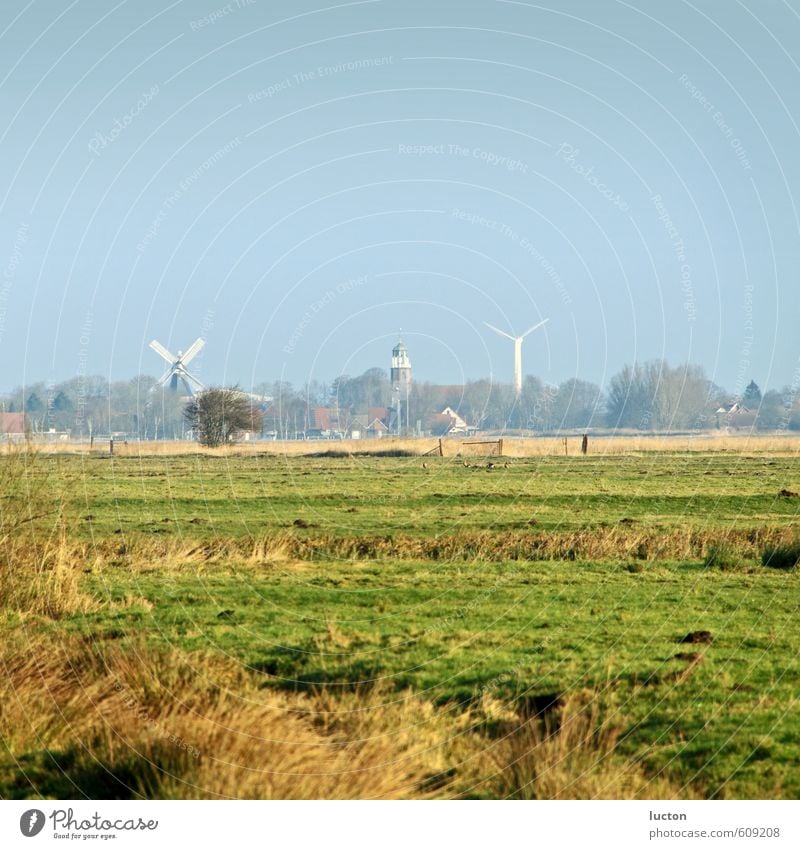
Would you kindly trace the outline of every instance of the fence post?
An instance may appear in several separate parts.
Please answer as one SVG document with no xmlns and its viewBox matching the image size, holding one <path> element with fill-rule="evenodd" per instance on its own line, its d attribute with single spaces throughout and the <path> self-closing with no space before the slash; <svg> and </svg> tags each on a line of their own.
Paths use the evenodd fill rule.
<svg viewBox="0 0 800 849">
<path fill-rule="evenodd" d="M 503 456 L 503 440 L 501 437 L 498 442 L 498 454 L 499 456 Z"/>
<path fill-rule="evenodd" d="M 112 436 L 109 441 L 109 447 L 110 455 L 112 455 L 113 457 L 114 451 L 114 441 Z"/>
<path fill-rule="evenodd" d="M 582 455 L 586 455 L 588 451 L 588 435 L 584 434 L 582 438 L 581 449 Z"/>
<path fill-rule="evenodd" d="M 439 456 L 443 458 L 443 447 L 442 440 L 443 439 L 439 438 Z"/>
<path fill-rule="evenodd" d="M 566 456 L 568 456 L 568 441 L 566 437 L 564 437 L 563 440 L 565 455 Z"/>
</svg>

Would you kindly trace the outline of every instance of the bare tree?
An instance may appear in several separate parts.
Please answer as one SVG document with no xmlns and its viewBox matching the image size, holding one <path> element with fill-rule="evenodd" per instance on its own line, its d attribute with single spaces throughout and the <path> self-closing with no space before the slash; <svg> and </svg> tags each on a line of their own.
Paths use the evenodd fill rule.
<svg viewBox="0 0 800 849">
<path fill-rule="evenodd" d="M 557 392 L 553 394 L 552 413 L 553 425 L 559 429 L 586 428 L 597 426 L 602 420 L 604 401 L 600 388 L 595 384 L 575 378 L 571 378 L 560 384 Z"/>
<path fill-rule="evenodd" d="M 607 406 L 608 424 L 612 427 L 624 427 L 642 430 L 670 430 L 702 426 L 708 419 L 708 408 L 713 391 L 701 367 L 688 365 L 672 368 L 664 361 L 657 360 L 625 367 L 611 379 L 608 394 Z"/>
<path fill-rule="evenodd" d="M 247 431 L 260 431 L 262 426 L 262 412 L 254 406 L 250 398 L 237 387 L 214 387 L 203 391 L 186 405 L 184 412 L 185 419 L 195 431 L 201 444 L 210 447 L 231 443 Z"/>
</svg>

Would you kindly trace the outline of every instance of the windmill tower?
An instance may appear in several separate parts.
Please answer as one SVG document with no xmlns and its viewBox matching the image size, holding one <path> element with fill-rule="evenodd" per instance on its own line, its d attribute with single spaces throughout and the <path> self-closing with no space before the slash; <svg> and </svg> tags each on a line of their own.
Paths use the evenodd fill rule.
<svg viewBox="0 0 800 849">
<path fill-rule="evenodd" d="M 411 362 L 408 350 L 400 338 L 392 351 L 390 378 L 392 389 L 392 406 L 394 411 L 393 418 L 394 428 L 399 436 L 402 425 L 402 415 L 401 404 L 404 399 L 405 405 L 405 425 L 407 433 L 409 429 L 409 398 L 412 379 L 412 373 Z"/>
<path fill-rule="evenodd" d="M 159 386 L 165 387 L 168 383 L 171 391 L 177 391 L 179 382 L 183 384 L 187 394 L 193 396 L 204 389 L 203 384 L 189 372 L 186 366 L 199 352 L 205 344 L 204 338 L 198 338 L 189 348 L 186 352 L 178 351 L 177 357 L 168 351 L 165 347 L 154 339 L 148 346 L 161 356 L 170 366 L 158 381 Z"/>
<path fill-rule="evenodd" d="M 525 338 L 531 333 L 546 323 L 550 319 L 545 319 L 530 328 L 520 336 L 516 337 L 509 334 L 486 322 L 486 326 L 499 335 L 514 341 L 514 389 L 517 399 L 521 395 L 522 387 L 522 345 Z"/>
</svg>

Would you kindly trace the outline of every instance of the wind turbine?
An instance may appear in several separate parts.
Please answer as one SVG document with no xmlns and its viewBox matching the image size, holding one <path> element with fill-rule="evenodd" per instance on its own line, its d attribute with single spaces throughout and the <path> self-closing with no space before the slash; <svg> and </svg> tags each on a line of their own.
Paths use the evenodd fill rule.
<svg viewBox="0 0 800 849">
<path fill-rule="evenodd" d="M 187 370 L 186 366 L 197 354 L 205 344 L 204 338 L 199 338 L 184 352 L 178 351 L 177 357 L 170 353 L 165 347 L 155 340 L 151 341 L 149 347 L 161 356 L 170 366 L 158 381 L 159 386 L 165 387 L 168 383 L 173 391 L 177 390 L 179 381 L 183 383 L 188 395 L 192 396 L 204 389 L 203 384 Z"/>
<path fill-rule="evenodd" d="M 514 345 L 514 388 L 516 396 L 519 397 L 522 390 L 522 344 L 525 338 L 531 333 L 546 323 L 549 319 L 544 320 L 533 326 L 526 331 L 520 336 L 516 337 L 509 334 L 486 322 L 484 322 L 491 330 L 500 335 L 513 341 Z"/>
</svg>

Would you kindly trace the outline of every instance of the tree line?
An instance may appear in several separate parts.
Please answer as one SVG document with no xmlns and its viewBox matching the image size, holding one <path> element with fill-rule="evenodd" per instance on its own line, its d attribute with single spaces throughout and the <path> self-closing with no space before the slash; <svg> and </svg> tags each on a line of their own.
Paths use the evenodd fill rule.
<svg viewBox="0 0 800 849">
<path fill-rule="evenodd" d="M 510 430 L 534 434 L 564 430 L 617 429 L 650 432 L 709 430 L 729 427 L 800 431 L 800 404 L 797 388 L 788 387 L 763 393 L 752 380 L 738 398 L 706 378 L 703 368 L 691 365 L 674 367 L 661 360 L 624 367 L 608 381 L 606 392 L 594 383 L 572 378 L 557 385 L 546 384 L 534 376 L 526 377 L 519 398 L 510 385 L 479 378 L 462 385 L 447 386 L 414 381 L 407 400 L 410 430 L 431 433 L 440 425 L 440 411 L 450 406 L 472 426 L 483 431 Z M 109 381 L 101 377 L 82 377 L 55 384 L 39 383 L 15 390 L 0 399 L 3 412 L 25 412 L 29 430 L 67 432 L 77 439 L 116 433 L 135 439 L 181 439 L 193 431 L 193 419 L 186 416 L 186 398 L 159 387 L 153 377 L 143 376 L 123 381 Z M 313 432 L 318 407 L 334 411 L 338 429 L 347 427 L 370 412 L 391 407 L 392 391 L 387 370 L 374 367 L 357 376 L 340 375 L 329 383 L 314 381 L 298 387 L 286 382 L 265 382 L 251 388 L 254 395 L 272 397 L 271 404 L 249 402 L 252 409 L 258 408 L 258 425 L 263 433 L 278 438 L 291 438 Z M 407 418 L 403 399 L 403 423 Z"/>
</svg>

